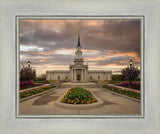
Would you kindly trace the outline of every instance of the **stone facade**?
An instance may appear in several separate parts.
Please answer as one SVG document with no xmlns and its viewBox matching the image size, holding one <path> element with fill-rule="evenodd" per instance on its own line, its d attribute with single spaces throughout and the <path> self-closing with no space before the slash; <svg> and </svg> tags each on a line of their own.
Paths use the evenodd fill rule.
<svg viewBox="0 0 160 134">
<path fill-rule="evenodd" d="M 76 49 L 74 63 L 74 64 L 69 66 L 70 70 L 58 70 L 50 71 L 46 71 L 47 77 L 46 79 L 49 80 L 62 80 L 74 82 L 85 82 L 95 80 L 111 80 L 112 78 L 112 71 L 96 70 L 88 70 L 88 65 L 85 65 L 83 59 L 80 43 L 80 36 L 78 33 L 78 43 Z"/>
</svg>

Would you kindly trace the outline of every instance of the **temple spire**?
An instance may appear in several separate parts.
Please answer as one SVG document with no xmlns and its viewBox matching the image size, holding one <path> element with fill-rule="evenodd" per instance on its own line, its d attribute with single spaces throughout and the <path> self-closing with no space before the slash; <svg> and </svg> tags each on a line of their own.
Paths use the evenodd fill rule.
<svg viewBox="0 0 160 134">
<path fill-rule="evenodd" d="M 80 31 L 78 29 L 78 42 L 77 47 L 80 47 Z"/>
</svg>

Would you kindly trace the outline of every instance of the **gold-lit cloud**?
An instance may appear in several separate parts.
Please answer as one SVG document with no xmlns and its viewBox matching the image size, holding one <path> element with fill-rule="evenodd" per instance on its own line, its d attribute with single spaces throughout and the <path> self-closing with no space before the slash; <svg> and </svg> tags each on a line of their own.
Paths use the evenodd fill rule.
<svg viewBox="0 0 160 134">
<path fill-rule="evenodd" d="M 23 46 L 20 55 L 20 62 L 26 64 L 26 60 L 32 60 L 32 67 L 36 68 L 38 74 L 45 73 L 46 70 L 69 69 L 69 62 L 73 61 L 77 43 L 77 30 L 80 30 L 81 34 L 81 43 L 84 60 L 89 63 L 89 68 L 106 69 L 119 70 L 124 67 L 128 65 L 128 59 L 133 58 L 134 62 L 140 63 L 140 51 L 139 53 L 140 45 L 140 21 L 134 20 L 72 20 L 28 20 L 24 20 L 20 20 L 20 45 Z M 102 60 L 103 64 L 99 64 Z"/>
</svg>

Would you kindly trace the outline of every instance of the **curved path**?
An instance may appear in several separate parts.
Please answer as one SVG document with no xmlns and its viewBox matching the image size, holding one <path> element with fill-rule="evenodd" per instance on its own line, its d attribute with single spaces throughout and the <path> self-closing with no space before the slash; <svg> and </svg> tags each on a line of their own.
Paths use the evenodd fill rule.
<svg viewBox="0 0 160 134">
<path fill-rule="evenodd" d="M 58 98 L 59 97 L 65 93 L 68 88 L 62 87 L 63 88 L 54 89 L 47 93 L 25 101 L 21 102 L 20 103 L 19 110 L 19 114 L 22 115 L 63 115 L 67 114 L 74 115 L 80 115 L 78 114 L 85 115 L 130 115 L 140 115 L 140 102 L 136 102 L 127 98 L 117 95 L 111 92 L 106 89 L 96 87 L 94 88 L 90 87 L 86 89 L 88 89 L 92 91 L 95 95 L 101 99 L 104 103 L 101 107 L 83 110 L 71 110 L 58 107 L 54 105 L 54 103 Z"/>
</svg>

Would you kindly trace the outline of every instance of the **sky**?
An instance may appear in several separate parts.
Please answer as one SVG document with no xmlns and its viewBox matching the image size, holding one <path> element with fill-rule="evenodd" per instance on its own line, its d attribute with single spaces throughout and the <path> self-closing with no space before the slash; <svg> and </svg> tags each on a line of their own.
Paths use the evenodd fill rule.
<svg viewBox="0 0 160 134">
<path fill-rule="evenodd" d="M 132 59 L 134 66 L 140 67 L 140 20 L 132 19 L 117 19 L 113 20 L 109 19 L 103 20 L 37 20 L 26 20 L 21 19 L 19 26 L 19 32 L 20 54 L 20 67 L 27 65 L 27 61 L 31 61 L 31 67 L 36 69 L 37 76 L 43 74 L 48 70 L 68 70 L 70 64 L 73 64 L 78 38 L 77 31 L 80 30 L 80 42 L 83 54 L 84 64 L 88 64 L 90 70 L 96 69 L 99 70 L 112 70 L 113 74 L 119 73 L 124 68 L 129 66 L 129 60 Z"/>
</svg>

